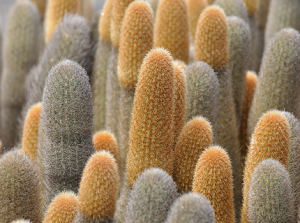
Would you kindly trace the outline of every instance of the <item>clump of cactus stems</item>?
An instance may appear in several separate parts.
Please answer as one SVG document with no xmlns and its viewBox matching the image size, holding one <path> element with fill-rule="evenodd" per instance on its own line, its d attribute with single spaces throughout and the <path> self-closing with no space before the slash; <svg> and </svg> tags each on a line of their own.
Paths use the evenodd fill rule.
<svg viewBox="0 0 300 223">
<path fill-rule="evenodd" d="M 65 192 L 59 193 L 53 200 L 49 206 L 44 218 L 43 223 L 57 223 L 61 222 L 68 223 L 73 223 L 74 220 L 79 208 L 77 196 L 72 192 L 71 191 L 67 191 Z"/>
<path fill-rule="evenodd" d="M 201 13 L 205 8 L 207 5 L 207 0 L 188 0 L 187 2 L 188 10 L 189 28 L 190 35 L 193 39 L 195 38 L 196 30 L 198 19 Z"/>
<path fill-rule="evenodd" d="M 177 141 L 174 153 L 174 168 L 173 177 L 178 187 L 178 192 L 183 193 L 190 192 L 192 189 L 193 180 L 195 168 L 200 155 L 204 150 L 212 145 L 213 141 L 213 135 L 211 126 L 209 122 L 205 118 L 201 117 L 197 117 L 188 122 L 181 132 Z"/>
<path fill-rule="evenodd" d="M 110 35 L 112 10 L 113 6 L 114 0 L 107 0 L 103 8 L 100 18 L 98 30 L 99 30 L 99 37 L 95 57 L 92 74 L 92 85 L 94 101 L 94 106 L 93 104 L 94 112 L 94 121 L 93 132 L 97 132 L 97 131 L 105 129 L 105 119 L 106 115 L 105 114 L 106 110 L 105 106 L 106 100 L 106 83 L 108 64 L 109 59 L 111 50 L 111 40 Z"/>
<path fill-rule="evenodd" d="M 172 206 L 167 219 L 166 223 L 200 223 L 198 222 L 205 223 L 215 223 L 214 211 L 209 200 L 206 199 L 203 195 L 194 193 L 189 193 L 183 195 L 176 200 Z"/>
<path fill-rule="evenodd" d="M 251 35 L 248 24 L 240 18 L 233 16 L 229 16 L 231 17 L 227 17 L 228 23 L 229 47 L 229 53 L 230 51 L 229 60 L 229 67 L 231 71 L 232 79 L 232 86 L 235 105 L 236 114 L 238 126 L 240 126 L 240 122 L 242 115 L 245 97 L 246 78 L 247 66 L 249 56 Z"/>
<path fill-rule="evenodd" d="M 127 156 L 127 175 L 129 187 L 131 188 L 139 175 L 145 170 L 152 167 L 160 168 L 168 173 L 172 176 L 173 170 L 173 154 L 172 154 L 174 143 L 173 144 L 174 128 L 174 107 L 175 83 L 173 61 L 169 52 L 161 48 L 157 48 L 150 51 L 144 59 L 140 72 L 136 89 L 130 129 L 130 133 L 129 150 Z"/>
<path fill-rule="evenodd" d="M 57 27 L 61 22 L 66 14 L 70 13 L 71 14 L 76 14 L 78 10 L 79 4 L 79 0 L 48 0 L 46 9 L 45 20 L 44 29 L 45 27 L 45 43 L 49 43 L 51 39 L 57 28 Z"/>
<path fill-rule="evenodd" d="M 246 163 L 244 173 L 243 203 L 242 209 L 241 220 L 242 223 L 249 223 L 248 216 L 248 200 L 250 181 L 250 177 L 258 163 L 266 159 L 271 158 L 280 161 L 283 165 L 287 165 L 288 159 L 289 146 L 290 138 L 289 125 L 287 120 L 284 116 L 280 111 L 273 110 L 266 113 L 262 116 L 257 124 L 254 132 L 251 139 L 251 142 L 246 160 Z"/>
<path fill-rule="evenodd" d="M 116 161 L 110 153 L 106 151 L 101 151 L 96 153 L 91 157 L 87 163 L 83 173 L 78 194 L 79 207 L 79 211 L 73 223 L 88 223 L 92 222 L 107 223 L 112 223 L 115 210 L 118 193 L 118 173 Z"/>
<path fill-rule="evenodd" d="M 222 148 L 217 146 L 213 146 L 204 151 L 201 155 L 197 163 L 194 176 L 193 187 L 192 192 L 201 194 L 205 196 L 210 202 L 214 210 L 215 218 L 216 222 L 223 223 L 230 223 L 235 222 L 235 216 L 233 194 L 233 188 L 232 169 L 230 160 L 228 155 L 226 151 Z"/>
<path fill-rule="evenodd" d="M 272 0 L 269 7 L 269 11 L 266 25 L 265 36 L 265 45 L 269 44 L 269 42 L 275 35 L 278 32 L 282 29 L 288 27 L 292 28 L 298 31 L 300 31 L 300 14 L 298 10 L 300 6 L 300 2 L 297 0 L 279 1 L 281 0 Z"/>
<path fill-rule="evenodd" d="M 244 165 L 248 150 L 248 143 L 249 141 L 247 137 L 247 131 L 249 112 L 251 107 L 254 94 L 256 86 L 258 79 L 257 75 L 254 72 L 248 71 L 246 77 L 246 88 L 245 99 L 243 107 L 243 111 L 241 120 L 240 131 L 240 136 L 241 156 L 242 154 L 241 159 L 242 165 Z"/>
<path fill-rule="evenodd" d="M 153 12 L 149 3 L 142 1 L 134 1 L 129 6 L 126 11 L 122 28 L 118 60 L 118 79 L 121 87 L 120 94 L 119 108 L 120 112 L 119 117 L 119 141 L 120 149 L 119 147 L 120 155 L 119 166 L 121 177 L 121 181 L 123 181 L 123 175 L 126 170 L 126 159 L 129 143 L 129 134 L 132 110 L 133 106 L 135 89 L 137 82 L 140 69 L 144 58 L 153 46 L 153 41 L 154 19 Z"/>
<path fill-rule="evenodd" d="M 14 220 L 24 218 L 32 221 L 33 222 L 42 222 L 42 215 L 40 201 L 40 186 L 38 176 L 38 171 L 36 167 L 29 158 L 21 151 L 10 151 L 1 156 L 0 163 L 0 183 L 1 187 L 0 194 L 0 201 L 1 205 L 0 212 L 0 222 L 5 223 L 10 223 Z"/>
<path fill-rule="evenodd" d="M 258 164 L 255 168 L 251 176 L 249 190 L 248 213 L 249 223 L 266 222 L 278 222 L 285 223 L 296 222 L 295 214 L 294 199 L 292 191 L 292 187 L 290 178 L 289 174 L 284 165 L 282 165 L 279 161 L 271 159 L 266 159 Z"/>
<path fill-rule="evenodd" d="M 15 4 L 10 11 L 6 27 L 5 38 L 4 36 L 3 59 L 3 73 L 1 79 L 1 127 L 3 146 L 7 150 L 14 146 L 17 134 L 18 119 L 21 113 L 22 107 L 25 101 L 24 86 L 27 73 L 28 73 L 33 65 L 37 62 L 38 56 L 38 51 L 36 45 L 39 38 L 40 17 L 36 7 L 33 3 L 26 1 L 20 1 Z"/>
<path fill-rule="evenodd" d="M 127 208 L 125 220 L 125 223 L 142 223 L 146 222 L 151 223 L 158 223 L 165 222 L 172 204 L 176 200 L 177 196 L 177 190 L 175 182 L 172 179 L 172 177 L 162 170 L 157 168 L 151 168 L 144 171 L 138 178 L 134 184 L 128 198 Z"/>
<path fill-rule="evenodd" d="M 118 147 L 116 139 L 113 134 L 107 131 L 101 131 L 94 134 L 93 139 L 94 148 L 96 152 L 103 150 L 110 152 L 112 154 L 118 164 Z"/>
<path fill-rule="evenodd" d="M 284 110 L 293 113 L 298 118 L 300 114 L 300 108 L 298 105 L 299 99 L 298 95 L 300 90 L 299 85 L 300 84 L 298 76 L 300 72 L 300 34 L 295 30 L 290 28 L 286 28 L 277 33 L 269 43 L 265 51 L 260 72 L 260 78 L 257 85 L 249 115 L 247 135 L 250 137 L 258 120 L 264 112 L 273 109 Z"/>
<path fill-rule="evenodd" d="M 22 148 L 23 152 L 27 155 L 33 160 L 37 159 L 36 158 L 37 144 L 40 115 L 42 107 L 42 103 L 35 104 L 37 105 L 32 106 L 30 110 L 29 110 L 25 120 L 24 129 L 22 139 Z"/>
<path fill-rule="evenodd" d="M 211 123 L 214 134 L 214 141 L 217 142 L 217 133 L 218 111 L 219 82 L 219 81 L 217 76 L 213 69 L 207 63 L 199 61 L 189 64 L 185 70 L 186 80 L 187 84 L 186 93 L 186 121 L 189 121 L 198 116 L 203 116 Z"/>
<path fill-rule="evenodd" d="M 226 16 L 234 16 L 238 17 L 242 19 L 248 24 L 248 13 L 244 2 L 242 1 L 244 0 L 216 0 L 214 3 L 214 5 L 218 5 L 219 6 L 223 9 L 226 14 Z"/>
<path fill-rule="evenodd" d="M 229 56 L 228 24 L 226 16 L 223 10 L 218 6 L 208 6 L 202 13 L 199 19 L 196 33 L 195 44 L 195 61 L 202 61 L 208 63 L 213 68 L 217 75 L 219 82 L 218 111 L 217 134 L 217 141 L 219 145 L 226 149 L 232 162 L 233 170 L 235 205 L 238 220 L 239 218 L 239 213 L 241 198 L 241 190 L 242 178 L 239 143 L 238 138 L 238 128 L 232 88 L 232 79 L 230 71 L 228 68 Z"/>
<path fill-rule="evenodd" d="M 78 9 L 77 13 L 82 16 L 86 18 L 87 19 L 89 24 L 91 24 L 93 22 L 94 16 L 94 4 L 93 0 L 79 0 L 78 3 Z"/>
<path fill-rule="evenodd" d="M 162 47 L 168 50 L 171 54 L 175 60 L 180 60 L 188 64 L 189 62 L 189 28 L 188 11 L 187 4 L 186 0 L 160 0 L 158 6 L 155 25 L 154 46 L 157 47 Z"/>
<path fill-rule="evenodd" d="M 64 60 L 53 67 L 49 73 L 44 90 L 42 104 L 41 118 L 40 122 L 44 133 L 42 155 L 43 173 L 45 177 L 46 194 L 44 196 L 50 200 L 59 192 L 66 190 L 70 190 L 76 193 L 78 188 L 84 166 L 91 154 L 94 152 L 92 140 L 92 123 L 93 119 L 92 98 L 92 94 L 88 76 L 83 68 L 75 62 L 68 60 Z"/>
</svg>

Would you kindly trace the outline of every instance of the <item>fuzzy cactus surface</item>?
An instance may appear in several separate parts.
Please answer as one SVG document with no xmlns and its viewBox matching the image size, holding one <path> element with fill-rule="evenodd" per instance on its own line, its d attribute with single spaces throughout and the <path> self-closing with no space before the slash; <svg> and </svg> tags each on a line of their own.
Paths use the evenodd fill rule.
<svg viewBox="0 0 300 223">
<path fill-rule="evenodd" d="M 119 158 L 118 151 L 118 147 L 116 139 L 113 134 L 109 132 L 104 130 L 105 131 L 100 131 L 94 134 L 93 138 L 93 142 L 94 146 L 96 152 L 103 150 L 110 152 L 112 154 L 118 164 L 118 156 Z"/>
<path fill-rule="evenodd" d="M 223 9 L 226 14 L 226 16 L 235 16 L 240 18 L 244 20 L 244 22 L 248 23 L 248 13 L 244 2 L 242 1 L 244 0 L 216 0 L 214 3 L 214 5 L 218 5 L 219 6 Z"/>
<path fill-rule="evenodd" d="M 46 8 L 47 4 L 47 0 L 29 0 L 33 3 L 34 3 L 39 11 L 39 12 L 41 19 L 44 19 Z M 22 1 L 24 0 L 20 0 L 18 1 Z"/>
</svg>

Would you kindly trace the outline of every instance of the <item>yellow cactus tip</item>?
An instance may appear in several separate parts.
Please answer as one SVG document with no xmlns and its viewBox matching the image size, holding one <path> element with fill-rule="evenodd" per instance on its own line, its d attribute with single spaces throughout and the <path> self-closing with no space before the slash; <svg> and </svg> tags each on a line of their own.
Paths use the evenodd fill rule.
<svg viewBox="0 0 300 223">
<path fill-rule="evenodd" d="M 117 161 L 118 159 L 118 149 L 117 142 L 115 136 L 111 133 L 107 131 L 102 131 L 95 133 L 95 135 L 93 137 L 93 141 L 94 147 L 96 152 L 103 150 L 110 152 L 114 157 Z"/>
<path fill-rule="evenodd" d="M 99 26 L 98 31 L 99 29 L 99 36 L 104 40 L 110 42 L 111 40 L 110 36 L 111 20 L 112 14 L 113 4 L 115 0 L 108 0 L 106 1 L 100 16 Z"/>
</svg>

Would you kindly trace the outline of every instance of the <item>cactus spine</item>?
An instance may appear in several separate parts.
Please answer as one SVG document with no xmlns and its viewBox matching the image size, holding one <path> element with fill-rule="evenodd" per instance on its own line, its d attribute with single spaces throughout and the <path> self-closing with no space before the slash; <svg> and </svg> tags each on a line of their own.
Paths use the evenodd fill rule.
<svg viewBox="0 0 300 223">
<path fill-rule="evenodd" d="M 32 162 L 23 152 L 19 151 L 10 151 L 1 156 L 0 163 L 0 183 L 1 187 L 0 194 L 0 201 L 1 205 L 0 212 L 0 221 L 3 223 L 10 223 L 16 219 L 22 218 L 30 220 L 33 222 L 42 222 L 42 216 L 40 204 L 40 191 L 38 175 L 38 170 Z"/>
<path fill-rule="evenodd" d="M 56 29 L 59 24 L 63 19 L 65 15 L 69 13 L 76 14 L 78 10 L 79 2 L 79 0 L 48 0 L 46 9 L 45 22 L 45 26 L 44 24 L 45 30 L 45 42 L 48 43 L 51 39 Z"/>
<path fill-rule="evenodd" d="M 103 8 L 100 18 L 99 25 L 98 30 L 99 28 L 99 38 L 96 51 L 92 74 L 92 85 L 94 101 L 94 106 L 93 104 L 94 112 L 94 121 L 93 132 L 97 132 L 97 131 L 105 129 L 105 121 L 106 113 L 105 115 L 106 110 L 105 106 L 106 100 L 106 84 L 108 64 L 111 50 L 110 26 L 111 22 L 112 11 L 114 0 L 107 0 Z"/>
<path fill-rule="evenodd" d="M 242 19 L 248 24 L 249 19 L 248 18 L 248 13 L 245 5 L 243 1 L 244 0 L 216 0 L 214 4 L 219 6 L 223 9 L 226 14 L 227 17 L 232 16 L 236 16 Z"/>
<path fill-rule="evenodd" d="M 95 134 L 93 137 L 93 141 L 94 147 L 96 152 L 103 150 L 110 152 L 118 163 L 118 147 L 116 139 L 112 133 L 105 131 L 101 131 L 96 133 Z"/>
<path fill-rule="evenodd" d="M 194 39 L 195 37 L 197 25 L 198 19 L 201 13 L 205 8 L 207 5 L 207 0 L 188 0 L 187 2 L 188 10 L 189 26 L 190 36 Z"/>
<path fill-rule="evenodd" d="M 129 148 L 127 159 L 127 175 L 130 188 L 132 187 L 138 176 L 141 173 L 146 169 L 153 167 L 161 168 L 172 175 L 173 169 L 173 159 L 172 154 L 174 126 L 173 118 L 174 114 L 174 97 L 175 93 L 174 88 L 175 84 L 173 63 L 171 55 L 164 49 L 158 48 L 150 51 L 145 58 L 142 65 L 135 93 L 134 104 L 131 122 Z"/>
<path fill-rule="evenodd" d="M 166 223 L 200 223 L 198 222 L 205 223 L 215 223 L 214 211 L 209 201 L 202 195 L 194 193 L 189 193 L 183 195 L 176 200 L 172 206 L 172 207 L 169 213 Z"/>
<path fill-rule="evenodd" d="M 294 199 L 292 191 L 292 187 L 290 178 L 289 174 L 284 165 L 282 165 L 279 161 L 271 159 L 266 159 L 258 164 L 255 168 L 251 176 L 249 191 L 248 212 L 249 222 L 253 223 L 260 222 L 280 222 L 285 223 L 296 222 L 295 216 Z"/>
<path fill-rule="evenodd" d="M 63 192 L 58 194 L 53 200 L 49 206 L 44 218 L 43 223 L 57 223 L 61 222 L 68 223 L 73 223 L 73 222 L 78 211 L 78 201 L 77 197 L 74 193 L 70 191 L 71 192 Z"/>
<path fill-rule="evenodd" d="M 101 151 L 96 153 L 91 157 L 87 163 L 83 173 L 78 194 L 79 206 L 79 211 L 75 219 L 74 223 L 86 223 L 93 222 L 106 223 L 113 222 L 113 217 L 115 210 L 117 198 L 118 182 L 117 171 L 118 173 L 116 162 L 112 155 L 106 151 Z"/>
<path fill-rule="evenodd" d="M 166 49 L 170 52 L 174 59 L 180 60 L 188 64 L 189 62 L 189 28 L 188 13 L 187 4 L 186 0 L 160 0 L 157 11 L 155 26 L 154 45 L 156 47 L 162 47 Z"/>
<path fill-rule="evenodd" d="M 264 112 L 273 109 L 283 110 L 294 113 L 296 117 L 300 117 L 300 110 L 298 105 L 299 99 L 298 94 L 300 89 L 299 86 L 300 82 L 298 76 L 300 72 L 300 67 L 298 66 L 300 62 L 300 34 L 293 29 L 288 28 L 282 30 L 278 33 L 275 36 L 269 43 L 265 51 L 260 72 L 260 80 L 257 85 L 249 115 L 248 128 L 248 137 L 250 137 L 258 120 Z"/>
<path fill-rule="evenodd" d="M 211 146 L 213 142 L 213 136 L 212 129 L 209 122 L 204 118 L 198 117 L 188 122 L 181 132 L 178 139 L 175 149 L 174 156 L 174 170 L 173 177 L 178 187 L 178 192 L 183 193 L 190 192 L 192 189 L 193 180 L 195 168 L 200 155 L 206 148 Z"/>
<path fill-rule="evenodd" d="M 28 73 L 33 65 L 37 62 L 38 56 L 38 49 L 36 46 L 39 36 L 40 19 L 39 14 L 34 4 L 28 1 L 24 2 L 18 2 L 14 5 L 9 14 L 4 40 L 3 57 L 3 73 L 1 79 L 1 124 L 2 140 L 4 148 L 7 150 L 14 146 L 15 141 L 17 141 L 17 133 L 18 119 L 21 113 L 22 107 L 25 101 L 24 86 L 27 73 Z"/>
<path fill-rule="evenodd" d="M 246 223 L 249 222 L 248 217 L 248 195 L 250 183 L 250 177 L 258 163 L 266 159 L 270 158 L 275 159 L 286 165 L 288 161 L 288 154 L 290 137 L 289 132 L 289 125 L 286 119 L 282 113 L 278 111 L 274 110 L 266 113 L 262 116 L 257 124 L 254 132 L 251 139 L 251 144 L 248 153 L 244 173 L 243 203 L 242 209 L 241 220 L 242 223 Z"/>
<path fill-rule="evenodd" d="M 146 170 L 139 176 L 137 180 L 134 184 L 128 199 L 127 209 L 126 214 L 125 223 L 141 223 L 145 222 L 152 223 L 156 223 L 165 222 L 167 218 L 171 206 L 177 197 L 177 190 L 175 182 L 172 179 L 172 177 L 162 170 L 157 168 L 151 168 Z"/>
<path fill-rule="evenodd" d="M 45 196 L 51 200 L 56 193 L 66 190 L 77 192 L 82 172 L 87 161 L 90 156 L 94 151 L 92 141 L 92 123 L 93 119 L 92 98 L 92 94 L 88 76 L 83 68 L 75 62 L 68 60 L 64 60 L 53 67 L 49 73 L 46 83 L 43 95 L 43 102 L 40 122 L 44 133 L 42 156 L 43 168 L 43 172 L 45 176 L 46 194 Z"/>
<path fill-rule="evenodd" d="M 22 140 L 22 149 L 25 154 L 29 156 L 32 160 L 36 159 L 37 144 L 38 136 L 38 132 L 40 116 L 42 105 L 43 104 L 39 103 L 35 105 L 31 107 L 31 108 L 28 112 L 27 116 L 26 116 L 24 128 Z"/>
<path fill-rule="evenodd" d="M 228 68 L 229 55 L 229 51 L 228 28 L 227 19 L 223 10 L 218 6 L 209 6 L 204 10 L 199 19 L 196 35 L 195 44 L 195 60 L 207 62 L 211 66 L 217 74 L 219 82 L 218 112 L 217 133 L 217 140 L 218 144 L 227 150 L 230 158 L 232 160 L 233 172 L 235 204 L 237 219 L 239 219 L 239 213 L 241 198 L 241 191 L 242 177 L 239 145 L 238 136 L 238 130 L 236 114 L 232 89 L 232 79 L 231 74 Z M 214 35 L 214 39 L 210 37 Z"/>
<path fill-rule="evenodd" d="M 197 163 L 194 176 L 193 188 L 193 192 L 201 194 L 205 196 L 210 202 L 214 210 L 216 222 L 223 223 L 231 223 L 235 222 L 234 202 L 233 197 L 233 188 L 232 169 L 230 160 L 228 155 L 226 151 L 220 147 L 216 146 L 209 148 L 202 153 Z"/>
</svg>

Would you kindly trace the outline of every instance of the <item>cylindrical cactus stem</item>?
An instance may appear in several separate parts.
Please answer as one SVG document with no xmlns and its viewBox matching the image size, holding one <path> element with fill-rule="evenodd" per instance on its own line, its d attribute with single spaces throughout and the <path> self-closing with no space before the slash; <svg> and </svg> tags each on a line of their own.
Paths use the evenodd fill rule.
<svg viewBox="0 0 300 223">
<path fill-rule="evenodd" d="M 118 154 L 118 147 L 116 139 L 113 134 L 107 131 L 101 131 L 96 133 L 95 133 L 93 137 L 93 141 L 94 147 L 96 152 L 103 150 L 110 152 L 112 154 L 118 164 L 119 155 Z"/>
<path fill-rule="evenodd" d="M 86 18 L 87 19 L 89 24 L 91 25 L 93 21 L 95 12 L 94 7 L 94 0 L 79 0 L 78 3 L 78 8 L 77 13 L 82 16 Z"/>
<path fill-rule="evenodd" d="M 188 11 L 187 4 L 186 0 L 160 0 L 157 11 L 155 26 L 154 45 L 156 47 L 161 47 L 167 49 L 175 60 L 177 59 L 189 64 L 189 28 Z"/>
<path fill-rule="evenodd" d="M 295 214 L 296 210 L 294 204 L 294 195 L 292 192 L 292 186 L 289 174 L 284 165 L 282 165 L 279 161 L 272 159 L 267 159 L 260 162 L 255 168 L 251 176 L 249 191 L 248 212 L 249 223 L 266 222 L 278 222 L 285 223 L 296 222 L 296 216 Z"/>
<path fill-rule="evenodd" d="M 173 156 L 174 118 L 174 108 L 175 82 L 173 62 L 171 55 L 165 50 L 161 48 L 157 48 L 150 51 L 144 59 L 140 72 L 137 84 L 132 115 L 130 131 L 129 149 L 127 157 L 127 173 L 128 183 L 131 189 L 139 174 L 140 174 L 146 169 L 153 167 L 160 168 L 172 175 L 173 171 Z"/>
<path fill-rule="evenodd" d="M 254 132 L 251 139 L 251 142 L 246 160 L 244 175 L 243 202 L 241 217 L 241 223 L 248 223 L 248 200 L 250 180 L 251 175 L 258 163 L 266 159 L 270 158 L 274 159 L 279 160 L 282 164 L 287 165 L 288 159 L 289 146 L 290 138 L 289 125 L 287 120 L 281 112 L 273 110 L 266 113 L 262 116 L 257 124 Z"/>
<path fill-rule="evenodd" d="M 248 24 L 240 18 L 236 17 L 227 17 L 228 23 L 229 47 L 229 53 L 230 51 L 229 60 L 229 67 L 231 71 L 232 79 L 232 84 L 235 106 L 237 121 L 238 126 L 240 126 L 242 115 L 245 97 L 246 92 L 245 87 L 246 89 L 246 79 L 247 65 L 249 56 L 251 36 Z"/>
<path fill-rule="evenodd" d="M 222 147 L 214 146 L 209 148 L 203 152 L 198 160 L 195 171 L 194 175 L 193 190 L 194 193 L 198 193 L 204 195 L 210 202 L 214 210 L 216 222 L 223 223 L 235 223 L 235 216 L 233 194 L 233 188 L 232 169 L 230 160 L 228 154 Z"/>
<path fill-rule="evenodd" d="M 120 194 L 120 195 L 116 204 L 116 208 L 114 218 L 115 223 L 123 223 L 125 222 L 126 212 L 128 197 L 131 191 L 131 190 L 127 182 L 126 178 L 126 174 L 125 172 L 124 180 Z"/>
<path fill-rule="evenodd" d="M 190 36 L 194 39 L 195 37 L 197 25 L 198 19 L 201 13 L 205 8 L 207 5 L 207 0 L 188 0 L 187 3 L 188 9 L 189 27 Z"/>
<path fill-rule="evenodd" d="M 45 26 L 44 24 L 45 32 L 45 43 L 49 43 L 50 39 L 51 40 L 52 36 L 56 30 L 57 26 L 61 23 L 65 15 L 69 13 L 72 14 L 76 14 L 78 10 L 79 4 L 79 0 L 48 0 L 46 9 L 45 20 Z"/>
<path fill-rule="evenodd" d="M 126 211 L 125 223 L 142 223 L 147 222 L 156 223 L 165 222 L 167 218 L 171 206 L 177 197 L 177 190 L 176 185 L 171 176 L 164 171 L 160 169 L 156 168 L 151 168 L 146 170 L 139 176 L 137 180 L 134 184 L 128 198 L 127 210 Z"/>
<path fill-rule="evenodd" d="M 39 103 L 33 106 L 32 106 L 30 110 L 29 110 L 25 120 L 24 128 L 22 140 L 22 148 L 23 152 L 27 155 L 33 160 L 37 159 L 36 158 L 38 135 L 39 124 L 41 109 L 42 109 L 42 105 L 43 104 Z"/>
<path fill-rule="evenodd" d="M 47 0 L 29 0 L 33 3 L 34 3 L 39 11 L 40 16 L 43 21 L 45 14 L 45 13 L 47 2 Z M 18 1 L 22 1 L 24 0 L 20 0 Z"/>
<path fill-rule="evenodd" d="M 217 133 L 218 111 L 219 83 L 217 76 L 213 69 L 207 63 L 199 61 L 189 64 L 185 70 L 186 80 L 187 78 L 186 112 L 186 120 L 187 122 L 198 116 L 203 116 L 211 123 L 214 134 L 214 142 L 218 141 L 217 140 Z"/>
<path fill-rule="evenodd" d="M 242 194 L 242 171 L 240 157 L 241 154 L 239 145 L 237 121 L 232 86 L 232 77 L 228 66 L 229 58 L 229 47 L 227 18 L 223 10 L 218 6 L 209 6 L 204 10 L 199 19 L 196 35 L 195 44 L 195 60 L 207 62 L 212 67 L 218 76 L 219 84 L 218 111 L 217 134 L 217 141 L 219 145 L 226 149 L 232 162 L 233 170 L 235 207 L 237 220 L 239 219 L 239 213 Z M 212 35 L 216 38 L 211 38 Z"/>
<path fill-rule="evenodd" d="M 53 67 L 49 73 L 46 83 L 43 95 L 43 102 L 40 122 L 43 129 L 44 135 L 42 155 L 43 167 L 43 172 L 45 176 L 46 194 L 45 196 L 51 200 L 57 193 L 66 190 L 70 190 L 76 193 L 80 182 L 82 172 L 88 159 L 94 151 L 92 139 L 92 123 L 93 119 L 92 94 L 88 76 L 83 68 L 75 62 L 68 60 L 64 60 Z"/>
<path fill-rule="evenodd" d="M 112 223 L 117 201 L 118 183 L 118 173 L 116 161 L 110 153 L 106 151 L 101 151 L 96 153 L 91 157 L 87 163 L 83 173 L 78 194 L 79 207 L 79 211 L 73 223 L 88 223 L 92 222 L 107 223 Z"/>
<path fill-rule="evenodd" d="M 21 151 L 10 151 L 1 156 L 0 163 L 0 183 L 1 187 L 0 194 L 0 201 L 1 205 L 0 212 L 0 222 L 5 223 L 10 223 L 14 220 L 22 218 L 30 220 L 34 223 L 37 222 L 42 222 L 42 216 L 40 200 L 40 183 L 38 177 L 38 171 L 36 167 L 32 162 L 28 156 Z"/>
<path fill-rule="evenodd" d="M 7 22 L 3 48 L 3 73 L 1 79 L 1 121 L 2 137 L 1 137 L 5 151 L 11 149 L 17 140 L 17 134 L 18 120 L 22 110 L 22 107 L 25 101 L 25 97 L 24 86 L 27 75 L 31 68 L 38 61 L 38 48 L 36 45 L 39 38 L 40 17 L 36 7 L 34 4 L 28 1 L 20 1 L 15 4 L 10 11 Z"/>
<path fill-rule="evenodd" d="M 100 18 L 99 25 L 98 30 L 99 28 L 99 37 L 95 56 L 95 60 L 93 65 L 92 78 L 92 84 L 94 103 L 93 107 L 94 109 L 94 122 L 93 131 L 94 133 L 100 130 L 105 129 L 105 124 L 106 110 L 105 106 L 106 102 L 106 81 L 107 77 L 108 65 L 111 49 L 111 42 L 110 33 L 112 12 L 114 0 L 107 0 L 103 8 Z"/>
<path fill-rule="evenodd" d="M 265 51 L 260 72 L 260 78 L 256 88 L 249 116 L 247 134 L 249 139 L 253 132 L 257 122 L 262 115 L 264 113 L 271 109 L 275 109 L 287 111 L 293 113 L 297 118 L 300 117 L 299 97 L 298 96 L 300 88 L 299 86 L 300 82 L 298 76 L 300 72 L 300 34 L 296 30 L 289 28 L 279 31 L 269 43 Z"/>
<path fill-rule="evenodd" d="M 76 195 L 71 191 L 67 191 L 67 192 L 58 193 L 49 206 L 44 218 L 43 223 L 56 223 L 60 222 L 69 223 L 73 223 L 79 209 L 78 200 Z"/>
<path fill-rule="evenodd" d="M 178 187 L 178 193 L 184 193 L 192 191 L 193 179 L 196 166 L 199 157 L 204 150 L 212 145 L 213 141 L 213 137 L 212 128 L 209 122 L 205 118 L 201 117 L 196 117 L 187 123 L 183 129 L 180 134 L 175 148 L 174 155 L 174 168 L 173 177 Z"/>
<path fill-rule="evenodd" d="M 169 213 L 166 223 L 200 223 L 198 222 L 205 223 L 215 223 L 214 211 L 209 200 L 202 195 L 195 193 L 187 193 L 178 198 L 177 199 L 172 206 L 172 207 Z"/>
<path fill-rule="evenodd" d="M 232 16 L 236 16 L 242 19 L 248 24 L 249 21 L 248 14 L 245 4 L 243 1 L 244 0 L 216 0 L 214 3 L 214 5 L 218 5 L 219 6 L 223 9 L 226 14 L 227 17 Z"/>
<path fill-rule="evenodd" d="M 300 2 L 297 0 L 289 0 L 282 2 L 284 1 L 276 0 L 272 0 L 269 7 L 269 11 L 266 25 L 265 36 L 265 46 L 267 46 L 270 40 L 274 37 L 276 33 L 280 31 L 281 29 L 289 27 L 294 29 L 298 31 L 300 31 L 300 14 L 298 9 L 300 8 Z"/>
<path fill-rule="evenodd" d="M 246 77 L 246 90 L 245 99 L 243 107 L 243 111 L 240 128 L 240 138 L 241 154 L 241 158 L 242 166 L 244 166 L 245 161 L 248 151 L 248 144 L 250 140 L 247 137 L 247 130 L 249 113 L 252 103 L 253 97 L 255 92 L 256 86 L 258 79 L 257 75 L 254 72 L 248 71 Z"/>
</svg>

